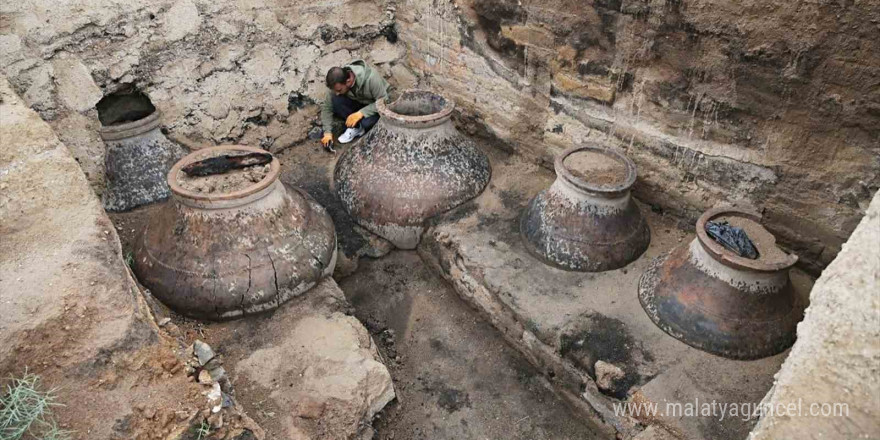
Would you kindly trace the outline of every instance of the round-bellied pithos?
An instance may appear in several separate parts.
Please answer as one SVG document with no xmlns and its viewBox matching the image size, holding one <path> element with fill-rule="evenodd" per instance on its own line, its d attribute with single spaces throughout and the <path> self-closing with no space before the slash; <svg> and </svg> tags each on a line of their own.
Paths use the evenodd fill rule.
<svg viewBox="0 0 880 440">
<path fill-rule="evenodd" d="M 377 107 L 381 116 L 376 126 L 359 142 L 346 151 L 337 162 L 334 174 L 334 186 L 343 206 L 356 222 L 372 232 L 387 239 L 400 249 L 411 249 L 417 247 L 426 220 L 458 206 L 480 194 L 489 182 L 491 171 L 488 159 L 471 140 L 459 133 L 450 120 L 455 104 L 446 97 L 432 92 L 415 90 L 405 92 L 391 105 L 379 100 Z"/>
<path fill-rule="evenodd" d="M 715 208 L 704 213 L 697 222 L 696 237 L 690 242 L 676 248 L 666 255 L 655 259 L 640 279 L 639 288 L 640 301 L 649 318 L 666 333 L 698 349 L 727 358 L 749 360 L 775 355 L 794 344 L 797 323 L 802 320 L 806 302 L 795 291 L 789 276 L 790 269 L 797 260 L 796 256 L 781 251 L 775 244 L 776 240 L 760 223 L 760 216 L 750 212 L 729 208 Z M 706 224 L 711 221 L 727 221 L 729 225 L 743 228 L 759 253 L 757 259 L 746 258 L 726 248 L 706 234 Z"/>
<path fill-rule="evenodd" d="M 326 210 L 303 191 L 284 185 L 279 179 L 280 165 L 276 157 L 269 163 L 201 177 L 190 177 L 181 169 L 203 159 L 218 157 L 232 158 L 250 153 L 266 153 L 261 149 L 242 146 L 221 146 L 197 151 L 185 157 L 172 168 L 167 179 L 174 197 L 150 218 L 134 249 L 134 271 L 143 285 L 150 289 L 153 295 L 170 308 L 182 314 L 200 319 L 223 320 L 274 309 L 286 301 L 306 291 L 333 272 L 336 259 L 336 237 L 333 223 Z"/>
<path fill-rule="evenodd" d="M 521 235 L 527 249 L 544 262 L 564 270 L 588 272 L 597 272 L 620 268 L 637 259 L 647 248 L 650 242 L 650 232 L 646 222 L 630 195 L 630 189 L 636 178 L 636 169 L 631 160 L 619 153 L 598 147 L 582 146 L 566 150 L 557 157 L 554 164 L 557 177 L 551 187 L 534 197 L 521 217 L 520 226 Z"/>
</svg>

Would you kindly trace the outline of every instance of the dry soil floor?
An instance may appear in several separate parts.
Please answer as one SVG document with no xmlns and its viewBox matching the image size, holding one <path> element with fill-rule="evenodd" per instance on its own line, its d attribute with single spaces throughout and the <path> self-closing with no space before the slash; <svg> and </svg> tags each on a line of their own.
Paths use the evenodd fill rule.
<svg viewBox="0 0 880 440">
<path fill-rule="evenodd" d="M 448 284 L 428 269 L 415 251 L 396 251 L 380 259 L 362 259 L 356 272 L 338 283 L 354 307 L 355 314 L 368 328 L 379 346 L 393 377 L 398 398 L 385 409 L 374 423 L 380 439 L 586 439 L 603 438 L 594 427 L 572 412 L 555 394 L 530 364 L 504 341 L 498 332 L 461 301 Z"/>
</svg>

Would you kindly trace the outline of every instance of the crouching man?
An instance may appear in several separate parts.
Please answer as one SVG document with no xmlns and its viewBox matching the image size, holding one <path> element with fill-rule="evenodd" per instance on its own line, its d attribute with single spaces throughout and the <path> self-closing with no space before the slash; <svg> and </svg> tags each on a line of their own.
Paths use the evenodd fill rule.
<svg viewBox="0 0 880 440">
<path fill-rule="evenodd" d="M 376 106 L 376 101 L 386 98 L 389 91 L 389 85 L 383 77 L 363 60 L 356 60 L 342 67 L 333 67 L 327 72 L 326 81 L 328 92 L 322 106 L 321 117 L 324 135 L 321 142 L 328 149 L 333 141 L 332 126 L 334 115 L 344 120 L 347 128 L 337 141 L 343 144 L 348 143 L 362 135 L 378 122 L 379 116 Z"/>
</svg>

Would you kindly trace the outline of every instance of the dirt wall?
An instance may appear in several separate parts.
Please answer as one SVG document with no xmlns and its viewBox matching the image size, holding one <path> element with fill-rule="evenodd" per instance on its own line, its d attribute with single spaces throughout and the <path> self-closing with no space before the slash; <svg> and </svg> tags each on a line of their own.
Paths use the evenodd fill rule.
<svg viewBox="0 0 880 440">
<path fill-rule="evenodd" d="M 465 124 L 550 167 L 555 153 L 573 145 L 589 141 L 625 151 L 639 166 L 637 197 L 693 220 L 704 210 L 720 202 L 751 205 L 763 212 L 771 229 L 812 268 L 817 269 L 829 263 L 865 212 L 871 196 L 880 185 L 880 42 L 877 38 L 880 4 L 864 1 L 781 2 L 704 0 L 695 1 L 569 0 L 440 0 L 431 2 L 408 1 L 399 5 L 400 36 L 410 49 L 406 62 L 425 76 L 425 84 L 450 94 L 460 106 Z"/>
<path fill-rule="evenodd" d="M 239 143 L 278 150 L 303 142 L 315 127 L 316 102 L 324 98 L 323 76 L 328 68 L 358 58 L 368 58 L 393 82 L 405 87 L 415 77 L 397 61 L 405 48 L 397 40 L 393 5 L 385 0 L 347 1 L 257 0 L 152 0 L 141 2 L 110 0 L 76 0 L 61 3 L 45 0 L 29 2 L 5 2 L 0 19 L 0 66 L 18 94 L 48 122 L 77 158 L 95 189 L 100 193 L 104 182 L 104 146 L 96 132 L 100 125 L 95 105 L 109 93 L 134 87 L 144 91 L 163 114 L 165 130 L 175 139 L 190 146 Z"/>
<path fill-rule="evenodd" d="M 876 195 L 864 218 L 835 261 L 830 264 L 817 281 L 811 295 L 811 304 L 798 328 L 798 339 L 776 377 L 774 386 L 763 401 L 765 413 L 749 438 L 756 440 L 790 438 L 876 438 L 880 433 L 880 383 L 876 380 L 880 358 L 877 342 L 880 338 L 880 285 L 880 250 L 876 245 L 880 240 L 880 195 Z"/>
</svg>

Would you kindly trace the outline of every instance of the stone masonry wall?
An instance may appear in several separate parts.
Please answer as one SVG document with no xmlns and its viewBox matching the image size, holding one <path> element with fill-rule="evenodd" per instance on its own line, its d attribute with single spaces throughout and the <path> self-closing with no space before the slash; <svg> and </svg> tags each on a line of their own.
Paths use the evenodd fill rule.
<svg viewBox="0 0 880 440">
<path fill-rule="evenodd" d="M 457 0 L 399 2 L 400 39 L 409 46 L 407 64 L 424 76 L 424 84 L 453 96 L 460 108 L 464 125 L 552 168 L 552 156 L 568 147 L 588 141 L 625 151 L 640 167 L 636 197 L 693 221 L 702 211 L 720 202 L 751 205 L 762 211 L 773 232 L 815 270 L 832 260 L 865 211 L 871 196 L 880 185 L 880 38 L 880 4 L 863 0 L 792 2 L 701 0 L 686 2 L 675 0 Z"/>
<path fill-rule="evenodd" d="M 105 148 L 97 133 L 99 126 L 95 104 L 105 95 L 132 85 L 147 93 L 156 107 L 163 112 L 164 125 L 171 138 L 190 146 L 238 143 L 279 150 L 304 141 L 316 124 L 317 104 L 324 96 L 323 76 L 328 68 L 362 56 L 375 64 L 392 83 L 407 88 L 415 76 L 397 61 L 405 49 L 396 38 L 394 4 L 386 0 L 339 1 L 335 0 L 151 0 L 140 2 L 113 0 L 76 0 L 60 3 L 49 0 L 27 2 L 4 2 L 0 9 L 0 66 L 16 90 L 54 129 L 77 158 L 98 193 L 103 189 Z"/>
</svg>

